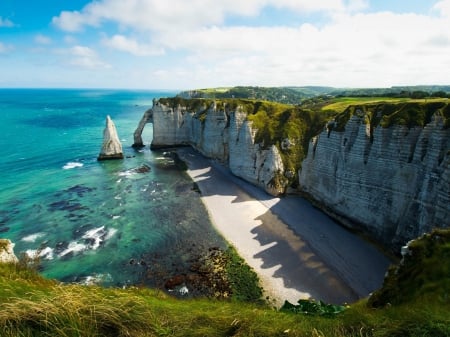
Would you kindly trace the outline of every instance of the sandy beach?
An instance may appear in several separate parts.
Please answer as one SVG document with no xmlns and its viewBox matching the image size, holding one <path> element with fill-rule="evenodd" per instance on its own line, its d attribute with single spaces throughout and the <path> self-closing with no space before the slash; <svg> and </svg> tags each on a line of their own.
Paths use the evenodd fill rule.
<svg viewBox="0 0 450 337">
<path fill-rule="evenodd" d="M 202 199 L 217 230 L 238 252 L 257 273 L 267 296 L 278 306 L 286 300 L 294 303 L 301 299 L 311 298 L 337 304 L 350 303 L 365 296 L 381 286 L 385 272 L 390 264 L 389 260 L 372 245 L 340 226 L 301 197 L 291 196 L 280 198 L 272 197 L 260 189 L 234 176 L 221 164 L 206 158 L 189 147 L 176 150 L 188 166 L 188 173 L 201 190 Z"/>
</svg>

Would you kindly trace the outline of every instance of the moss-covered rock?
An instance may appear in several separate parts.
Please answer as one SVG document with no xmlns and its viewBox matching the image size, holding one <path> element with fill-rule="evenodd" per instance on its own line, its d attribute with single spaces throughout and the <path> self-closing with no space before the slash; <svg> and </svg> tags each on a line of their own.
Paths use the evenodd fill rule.
<svg viewBox="0 0 450 337">
<path fill-rule="evenodd" d="M 344 112 L 337 114 L 334 119 L 335 123 L 332 128 L 333 131 L 344 131 L 347 123 L 354 114 L 364 118 L 364 122 L 370 124 L 372 129 L 379 126 L 386 128 L 395 125 L 402 125 L 409 128 L 418 127 L 422 127 L 430 122 L 435 114 L 443 117 L 446 128 L 450 127 L 450 108 L 447 100 L 435 100 L 419 102 L 413 100 L 405 102 L 382 102 L 351 105 L 346 108 Z"/>
<path fill-rule="evenodd" d="M 422 298 L 428 298 L 434 301 L 439 301 L 450 306 L 450 229 L 436 229 L 430 233 L 408 243 L 408 245 L 402 248 L 402 253 L 403 257 L 399 264 L 395 266 L 391 266 L 386 276 L 382 288 L 371 295 L 368 302 L 369 306 L 376 307 L 383 307 L 389 304 L 393 305 L 398 304 L 407 303 L 413 299 Z"/>
</svg>

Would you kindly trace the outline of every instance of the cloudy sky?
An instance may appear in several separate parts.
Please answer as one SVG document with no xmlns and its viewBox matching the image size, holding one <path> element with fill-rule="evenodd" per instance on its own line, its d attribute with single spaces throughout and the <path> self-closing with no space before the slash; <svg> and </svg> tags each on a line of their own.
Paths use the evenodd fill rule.
<svg viewBox="0 0 450 337">
<path fill-rule="evenodd" d="M 0 87 L 37 87 L 183 89 L 239 85 L 282 86 L 322 85 L 340 87 L 387 87 L 395 85 L 450 84 L 450 0 L 105 0 L 0 0 Z"/>
</svg>

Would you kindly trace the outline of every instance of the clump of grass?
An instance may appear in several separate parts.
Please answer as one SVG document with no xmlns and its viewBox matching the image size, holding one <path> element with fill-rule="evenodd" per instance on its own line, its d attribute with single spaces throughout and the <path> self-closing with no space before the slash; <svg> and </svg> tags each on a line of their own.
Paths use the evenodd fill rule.
<svg viewBox="0 0 450 337">
<path fill-rule="evenodd" d="M 450 230 L 440 229 L 436 229 L 429 234 L 425 234 L 421 238 L 410 242 L 404 250 L 404 256 L 400 264 L 389 269 L 388 275 L 385 279 L 383 287 L 372 295 L 369 300 L 369 305 L 376 307 L 380 307 L 388 305 L 407 303 L 418 298 L 425 297 L 434 299 L 436 301 L 444 303 L 450 307 Z"/>
<path fill-rule="evenodd" d="M 262 289 L 259 284 L 259 280 L 257 274 L 245 262 L 238 254 L 233 247 L 229 247 L 224 253 L 226 261 L 226 273 L 231 287 L 232 295 L 232 299 L 239 301 L 254 302 L 262 303 L 262 296 L 263 294 Z"/>
</svg>

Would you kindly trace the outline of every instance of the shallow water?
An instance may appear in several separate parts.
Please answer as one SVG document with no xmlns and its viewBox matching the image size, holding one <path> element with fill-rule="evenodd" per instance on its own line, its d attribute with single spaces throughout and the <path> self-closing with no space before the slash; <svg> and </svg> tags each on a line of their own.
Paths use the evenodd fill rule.
<svg viewBox="0 0 450 337">
<path fill-rule="evenodd" d="M 15 244 L 16 255 L 23 253 L 40 256 L 42 272 L 45 276 L 71 282 L 99 282 L 104 285 L 122 286 L 136 284 L 162 287 L 167 277 L 188 272 L 191 262 L 208 251 L 210 247 L 225 247 L 225 242 L 214 230 L 198 194 L 192 190 L 192 182 L 185 172 L 178 166 L 169 153 L 149 151 L 148 147 L 138 150 L 132 148 L 133 132 L 145 110 L 150 107 L 153 98 L 174 95 L 169 92 L 93 90 L 4 90 L 0 91 L 0 146 L 3 150 L 0 166 L 1 173 L 0 210 L 0 237 L 11 239 Z M 96 158 L 100 150 L 106 114 L 113 119 L 123 146 L 126 160 L 97 162 Z M 143 135 L 144 143 L 149 144 L 152 138 L 151 125 L 147 125 Z"/>
</svg>

